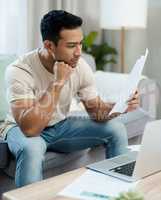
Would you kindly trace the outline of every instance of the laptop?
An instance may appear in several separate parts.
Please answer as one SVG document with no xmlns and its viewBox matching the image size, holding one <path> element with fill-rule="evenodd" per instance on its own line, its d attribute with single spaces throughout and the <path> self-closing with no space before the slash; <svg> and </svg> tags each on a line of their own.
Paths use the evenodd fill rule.
<svg viewBox="0 0 161 200">
<path fill-rule="evenodd" d="M 108 159 L 88 165 L 87 168 L 91 169 L 92 170 L 116 177 L 123 180 L 130 182 L 136 181 L 144 177 L 148 176 L 157 172 L 161 171 L 161 120 L 155 120 L 157 121 L 148 122 L 145 127 L 141 146 L 139 152 L 133 151 Z"/>
</svg>

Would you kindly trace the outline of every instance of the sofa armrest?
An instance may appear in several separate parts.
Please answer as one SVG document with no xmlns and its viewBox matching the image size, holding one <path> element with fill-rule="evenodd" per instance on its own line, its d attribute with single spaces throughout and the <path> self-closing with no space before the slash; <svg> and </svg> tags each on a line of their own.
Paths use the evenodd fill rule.
<svg viewBox="0 0 161 200">
<path fill-rule="evenodd" d="M 147 112 L 149 116 L 155 119 L 157 116 L 157 106 L 159 102 L 159 98 L 160 92 L 159 87 L 156 81 L 155 81 L 151 79 L 146 78 L 141 80 L 138 87 L 140 95 L 140 106 L 143 110 Z"/>
<path fill-rule="evenodd" d="M 118 117 L 113 120 L 118 120 L 122 122 L 125 126 L 127 130 L 127 135 L 129 139 L 139 135 L 143 134 L 146 123 L 155 119 L 153 118 L 146 112 L 143 109 L 139 108 L 135 110 L 134 111 L 119 115 Z"/>
<path fill-rule="evenodd" d="M 128 78 L 128 74 L 117 73 L 109 72 L 105 72 L 97 71 L 95 74 L 96 85 L 98 90 L 99 95 L 106 101 L 108 102 L 109 101 L 114 102 L 118 101 L 119 95 L 118 95 L 120 90 L 127 79 Z M 138 88 L 140 95 L 140 107 L 149 114 L 152 118 L 156 118 L 157 109 L 157 105 L 159 100 L 159 87 L 157 84 L 157 82 L 144 76 L 142 76 L 142 78 L 139 83 Z"/>
</svg>

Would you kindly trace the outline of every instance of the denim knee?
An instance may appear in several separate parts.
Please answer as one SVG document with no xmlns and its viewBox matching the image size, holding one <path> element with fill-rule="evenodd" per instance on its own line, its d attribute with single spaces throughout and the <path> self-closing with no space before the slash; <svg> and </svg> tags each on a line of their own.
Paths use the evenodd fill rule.
<svg viewBox="0 0 161 200">
<path fill-rule="evenodd" d="M 26 159 L 31 159 L 42 160 L 44 158 L 44 154 L 45 154 L 47 148 L 45 142 L 40 140 L 39 141 L 37 140 L 34 141 L 35 138 L 28 138 L 22 145 L 19 150 L 17 155 L 17 159 L 22 153 L 24 155 Z"/>
<path fill-rule="evenodd" d="M 116 139 L 127 140 L 127 132 L 124 124 L 120 122 L 111 120 L 112 121 L 110 121 L 106 123 L 102 126 L 102 133 L 103 131 L 106 136 L 107 134 L 107 138 L 112 138 L 118 140 Z"/>
<path fill-rule="evenodd" d="M 111 120 L 111 121 L 107 123 L 107 126 L 105 126 L 106 133 L 107 135 L 106 158 L 110 158 L 127 152 L 128 150 L 127 151 L 128 142 L 126 129 L 123 123 L 119 122 L 115 120 L 116 121 Z M 109 138 L 107 137 L 112 136 Z"/>
</svg>

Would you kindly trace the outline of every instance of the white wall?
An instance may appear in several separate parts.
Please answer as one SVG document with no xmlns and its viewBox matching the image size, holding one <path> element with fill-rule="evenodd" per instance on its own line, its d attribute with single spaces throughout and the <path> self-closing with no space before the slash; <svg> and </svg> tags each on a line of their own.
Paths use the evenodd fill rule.
<svg viewBox="0 0 161 200">
<path fill-rule="evenodd" d="M 153 79 L 155 79 L 158 83 L 160 87 L 161 85 L 161 0 L 149 0 L 149 16 L 148 20 L 147 37 L 147 44 L 150 51 L 148 63 L 146 67 L 146 75 Z M 158 100 L 160 100 L 158 108 L 158 118 L 161 118 L 161 98 Z"/>
<path fill-rule="evenodd" d="M 77 2 L 76 12 L 75 13 L 83 18 L 84 21 L 83 25 L 83 29 L 85 33 L 87 33 L 92 30 L 96 30 L 98 31 L 100 30 L 99 25 L 99 17 L 100 1 L 98 0 L 73 0 Z"/>
<path fill-rule="evenodd" d="M 144 30 L 132 30 L 126 31 L 125 48 L 125 65 L 129 72 L 138 57 L 145 52 L 145 48 L 148 47 L 149 51 L 149 55 L 147 61 L 144 71 L 144 75 L 146 75 L 151 78 L 157 81 L 157 82 L 161 87 L 161 0 L 149 0 L 148 13 L 148 19 L 147 28 Z M 119 53 L 120 37 L 120 32 L 118 31 L 106 31 L 106 40 L 111 44 L 117 48 L 117 49 Z M 120 60 L 118 56 L 118 64 L 113 66 L 112 66 L 111 70 L 114 71 L 120 71 Z M 158 118 L 161 118 L 161 103 L 159 103 L 158 110 Z"/>
<path fill-rule="evenodd" d="M 95 30 L 99 31 L 99 11 L 98 13 L 100 3 L 99 0 L 48 0 L 27 0 L 27 8 L 28 6 L 27 13 L 28 17 L 27 18 L 27 31 L 28 29 L 27 38 L 27 43 L 28 45 L 26 49 L 28 51 L 38 47 L 42 45 L 41 41 L 40 28 L 40 21 L 43 15 L 49 11 L 49 10 L 56 9 L 63 9 L 75 14 L 76 14 L 82 17 L 84 21 L 83 25 L 83 29 L 85 33 L 89 33 L 91 30 Z"/>
</svg>

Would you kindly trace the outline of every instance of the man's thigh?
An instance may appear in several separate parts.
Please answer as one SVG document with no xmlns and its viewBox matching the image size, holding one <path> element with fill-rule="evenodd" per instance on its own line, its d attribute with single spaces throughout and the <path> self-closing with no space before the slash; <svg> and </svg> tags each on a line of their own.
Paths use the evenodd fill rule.
<svg viewBox="0 0 161 200">
<path fill-rule="evenodd" d="M 92 119 L 86 118 L 77 118 L 71 117 L 57 124 L 52 127 L 45 129 L 41 136 L 49 143 L 48 148 L 59 152 L 70 152 L 78 150 L 80 150 L 98 145 L 107 143 L 109 139 L 113 137 L 113 131 L 117 123 L 112 121 L 103 123 L 99 123 L 91 120 Z"/>
</svg>

